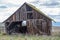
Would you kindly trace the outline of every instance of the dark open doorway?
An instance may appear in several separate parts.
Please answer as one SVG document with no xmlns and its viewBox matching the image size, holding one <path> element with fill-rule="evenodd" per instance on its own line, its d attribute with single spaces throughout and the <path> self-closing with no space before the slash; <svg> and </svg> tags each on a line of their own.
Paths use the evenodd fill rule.
<svg viewBox="0 0 60 40">
<path fill-rule="evenodd" d="M 7 32 L 8 30 L 8 34 L 15 33 L 25 33 L 23 34 L 27 33 L 27 27 L 24 23 L 23 25 L 23 21 L 15 21 L 17 22 L 12 22 L 12 23 L 8 25 Z"/>
<path fill-rule="evenodd" d="M 20 33 L 26 33 L 27 31 L 27 26 L 24 26 L 19 28 Z"/>
<path fill-rule="evenodd" d="M 25 33 L 23 34 L 27 33 L 27 26 L 26 25 L 22 25 L 23 23 L 22 24 L 23 21 L 19 22 L 16 22 L 15 29 L 16 32 L 19 33 Z"/>
</svg>

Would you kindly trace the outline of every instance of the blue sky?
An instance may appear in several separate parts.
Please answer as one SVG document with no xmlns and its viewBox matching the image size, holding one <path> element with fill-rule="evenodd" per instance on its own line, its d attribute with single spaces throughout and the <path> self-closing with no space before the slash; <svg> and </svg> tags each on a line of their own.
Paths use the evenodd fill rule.
<svg viewBox="0 0 60 40">
<path fill-rule="evenodd" d="M 17 10 L 24 2 L 27 2 L 37 7 L 38 8 L 44 13 L 52 18 L 56 21 L 56 23 L 52 22 L 52 25 L 55 26 L 60 26 L 60 0 L 0 0 L 0 22 L 3 22 L 5 20 Z"/>
</svg>

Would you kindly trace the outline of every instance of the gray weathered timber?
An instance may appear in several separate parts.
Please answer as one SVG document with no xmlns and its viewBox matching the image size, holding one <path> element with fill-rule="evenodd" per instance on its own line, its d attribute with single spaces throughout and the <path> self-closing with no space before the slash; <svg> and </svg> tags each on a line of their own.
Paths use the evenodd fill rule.
<svg viewBox="0 0 60 40">
<path fill-rule="evenodd" d="M 4 21 L 7 33 L 9 33 L 9 34 L 13 32 L 17 33 L 15 32 L 22 33 L 35 34 L 41 34 L 44 35 L 42 34 L 46 35 L 50 35 L 51 34 L 52 20 L 41 12 L 37 11 L 39 10 L 33 9 L 35 8 L 30 6 L 33 6 L 26 3 L 25 3 L 15 12 L 13 12 L 15 13 L 11 15 L 8 19 Z M 22 24 L 23 20 L 24 22 L 25 20 L 27 25 L 23 27 Z M 18 29 L 20 30 L 17 30 Z M 12 30 L 12 31 L 11 32 L 11 30 Z"/>
</svg>

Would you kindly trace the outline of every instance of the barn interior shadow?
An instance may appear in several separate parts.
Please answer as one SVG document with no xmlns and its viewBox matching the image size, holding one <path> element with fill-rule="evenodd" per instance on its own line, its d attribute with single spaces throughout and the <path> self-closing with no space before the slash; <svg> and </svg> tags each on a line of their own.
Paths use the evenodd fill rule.
<svg viewBox="0 0 60 40">
<path fill-rule="evenodd" d="M 23 26 L 22 23 L 22 21 L 14 23 L 16 24 L 15 27 L 16 27 L 15 30 L 17 33 L 21 33 L 25 34 L 27 31 L 27 26 Z"/>
<path fill-rule="evenodd" d="M 15 33 L 19 33 L 24 34 L 27 32 L 27 26 L 23 26 L 22 23 L 22 21 L 18 22 L 13 22 L 9 27 L 9 34 Z"/>
</svg>

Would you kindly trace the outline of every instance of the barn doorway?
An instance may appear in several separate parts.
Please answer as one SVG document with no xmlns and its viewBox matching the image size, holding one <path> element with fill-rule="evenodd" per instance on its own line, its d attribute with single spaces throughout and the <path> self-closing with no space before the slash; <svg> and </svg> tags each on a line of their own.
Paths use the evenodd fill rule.
<svg viewBox="0 0 60 40">
<path fill-rule="evenodd" d="M 24 27 L 20 27 L 19 30 L 20 33 L 24 33 L 24 35 L 27 31 L 27 26 L 22 26 Z"/>
<path fill-rule="evenodd" d="M 23 34 L 27 33 L 27 28 L 26 21 L 22 21 L 17 24 L 16 25 L 17 29 L 15 31 L 19 33 L 23 33 Z"/>
</svg>

